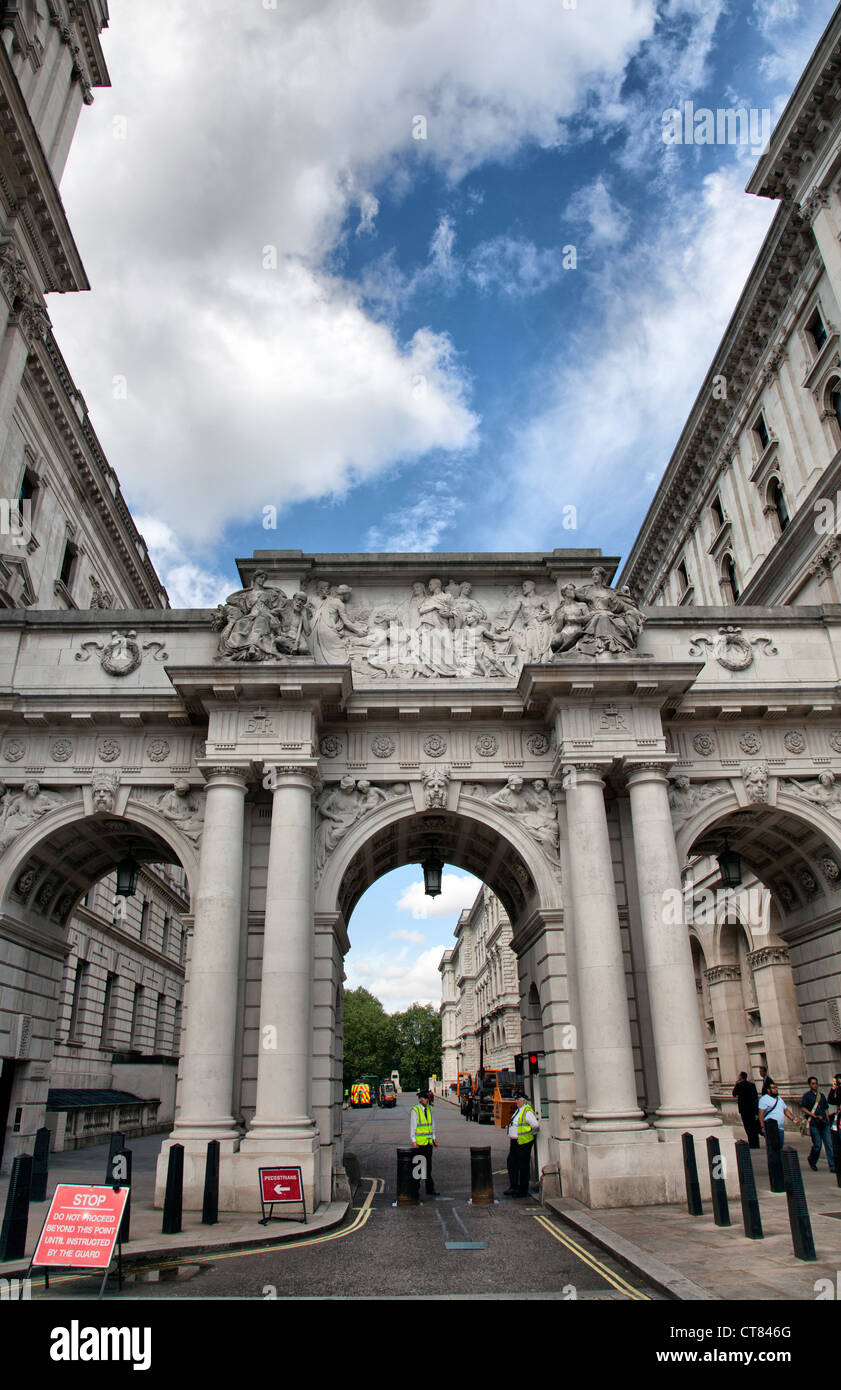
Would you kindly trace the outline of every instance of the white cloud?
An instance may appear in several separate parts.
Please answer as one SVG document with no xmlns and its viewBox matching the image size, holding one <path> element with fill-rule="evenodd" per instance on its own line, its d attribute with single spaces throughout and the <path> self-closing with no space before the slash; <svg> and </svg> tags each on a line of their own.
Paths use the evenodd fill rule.
<svg viewBox="0 0 841 1390">
<path fill-rule="evenodd" d="M 610 191 L 603 175 L 599 175 L 595 180 L 576 191 L 568 203 L 563 216 L 574 223 L 588 224 L 590 231 L 589 241 L 597 247 L 613 247 L 622 242 L 627 234 L 630 219 L 628 211 Z"/>
<path fill-rule="evenodd" d="M 217 0 L 146 0 L 117 9 L 104 41 L 113 83 L 84 114 L 62 190 L 95 289 L 91 295 L 49 300 L 57 331 L 132 505 L 154 512 L 187 543 L 210 540 L 230 524 L 260 515 L 260 509 L 335 494 L 432 450 L 459 451 L 473 444 L 477 422 L 467 403 L 465 379 L 447 336 L 422 328 L 405 344 L 367 314 L 356 291 L 329 270 L 329 257 L 353 226 L 360 235 L 375 232 L 380 185 L 408 186 L 432 165 L 453 182 L 489 160 L 507 160 L 529 142 L 551 147 L 565 140 L 565 124 L 591 92 L 604 101 L 619 90 L 626 62 L 654 26 L 654 0 L 594 0 L 569 11 L 553 0 L 533 0 L 512 25 L 508 0 L 425 0 L 396 7 L 392 0 L 287 0 L 274 11 Z M 413 117 L 426 116 L 427 140 L 412 139 Z M 126 376 L 128 400 L 112 398 L 114 376 Z M 422 400 L 412 390 L 417 376 L 427 379 Z M 277 270 L 263 269 L 263 259 L 277 254 Z"/>
<path fill-rule="evenodd" d="M 430 552 L 436 549 L 442 536 L 452 527 L 457 513 L 463 504 L 443 481 L 424 478 L 424 494 L 415 501 L 386 515 L 381 525 L 369 528 L 366 540 L 366 549 L 375 552 Z"/>
<path fill-rule="evenodd" d="M 404 929 L 399 929 L 389 933 L 389 939 L 400 940 L 415 944 L 422 944 L 426 939 L 424 934 L 416 931 L 411 931 Z"/>
<path fill-rule="evenodd" d="M 231 581 L 217 572 L 203 568 L 187 558 L 176 535 L 166 523 L 150 515 L 139 515 L 134 518 L 138 528 L 145 540 L 153 563 L 166 588 L 173 608 L 201 608 L 212 607 L 223 601 L 231 591 Z"/>
<path fill-rule="evenodd" d="M 364 987 L 382 1002 L 387 1012 L 403 1011 L 413 1002 L 441 1006 L 441 977 L 437 967 L 447 946 L 437 943 L 407 961 L 397 960 L 388 952 L 372 952 L 357 956 L 354 951 L 348 955 L 346 969 L 346 989 Z"/>
<path fill-rule="evenodd" d="M 463 909 L 471 906 L 482 886 L 480 881 L 471 875 L 444 872 L 442 876 L 442 890 L 440 895 L 433 899 L 424 894 L 423 881 L 415 881 L 402 892 L 396 904 L 397 910 L 410 912 L 415 920 L 457 916 Z"/>
</svg>

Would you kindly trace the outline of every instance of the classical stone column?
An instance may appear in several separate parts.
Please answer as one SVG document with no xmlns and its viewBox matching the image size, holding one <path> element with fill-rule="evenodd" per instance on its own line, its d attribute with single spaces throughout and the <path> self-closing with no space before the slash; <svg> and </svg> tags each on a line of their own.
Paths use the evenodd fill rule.
<svg viewBox="0 0 841 1390">
<path fill-rule="evenodd" d="M 662 1128 L 685 1128 L 691 1125 L 721 1124 L 720 1117 L 710 1100 L 704 1046 L 697 1005 L 696 986 L 689 937 L 682 915 L 683 894 L 668 795 L 668 782 L 664 765 L 654 761 L 638 762 L 625 762 L 630 798 L 644 951 L 660 1099 L 655 1126 Z"/>
<path fill-rule="evenodd" d="M 234 765 L 205 768 L 207 787 L 186 1014 L 186 1022 L 178 1119 L 173 1139 L 236 1139 L 239 1134 L 232 1115 L 233 1079 L 242 902 L 244 803 L 248 770 Z"/>
<path fill-rule="evenodd" d="M 748 1066 L 748 1059 L 745 1038 L 745 1010 L 742 986 L 741 968 L 736 964 L 728 963 L 707 968 L 704 973 L 707 982 L 713 1015 L 721 1081 L 722 1085 L 732 1088 L 741 1070 Z"/>
<path fill-rule="evenodd" d="M 316 1132 L 311 1110 L 312 1040 L 312 1006 L 314 955 L 313 888 L 313 821 L 312 800 L 316 770 L 314 766 L 279 766 L 273 770 L 273 801 L 267 882 L 261 992 L 256 1110 L 246 1141 L 313 1141 Z"/>
<path fill-rule="evenodd" d="M 586 1129 L 637 1129 L 647 1127 L 638 1105 L 628 1005 L 628 996 L 601 771 L 596 765 L 576 766 L 566 790 L 570 893 L 574 922 L 576 980 L 586 1098 L 582 1113 Z"/>
<path fill-rule="evenodd" d="M 758 1011 L 760 1015 L 769 1071 L 781 1085 L 801 1082 L 806 1072 L 805 1052 L 799 1034 L 800 1022 L 793 976 L 787 947 L 780 945 L 768 945 L 751 952 L 746 962 L 752 971 Z"/>
</svg>

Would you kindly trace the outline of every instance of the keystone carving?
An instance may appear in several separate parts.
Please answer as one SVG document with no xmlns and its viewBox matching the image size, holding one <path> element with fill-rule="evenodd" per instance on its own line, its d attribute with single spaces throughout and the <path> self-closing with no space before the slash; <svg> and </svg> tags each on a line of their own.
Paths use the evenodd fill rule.
<svg viewBox="0 0 841 1390">
<path fill-rule="evenodd" d="M 694 657 L 704 655 L 704 649 L 710 649 L 719 665 L 730 671 L 741 671 L 750 666 L 754 659 L 754 647 L 759 646 L 763 647 L 767 655 L 775 655 L 779 652 L 769 637 L 756 637 L 749 639 L 743 638 L 741 627 L 728 625 L 719 628 L 719 637 L 714 640 L 704 635 L 695 636 L 689 648 L 689 655 Z"/>
<path fill-rule="evenodd" d="M 94 640 L 86 641 L 81 644 L 83 651 L 75 654 L 76 661 L 83 662 L 89 661 L 93 651 L 99 652 L 101 667 L 108 674 L 118 677 L 129 675 L 141 665 L 143 653 L 152 652 L 155 660 L 161 662 L 169 658 L 163 643 L 156 641 L 147 642 L 141 646 L 135 629 L 124 633 L 114 630 L 106 643 Z"/>
</svg>

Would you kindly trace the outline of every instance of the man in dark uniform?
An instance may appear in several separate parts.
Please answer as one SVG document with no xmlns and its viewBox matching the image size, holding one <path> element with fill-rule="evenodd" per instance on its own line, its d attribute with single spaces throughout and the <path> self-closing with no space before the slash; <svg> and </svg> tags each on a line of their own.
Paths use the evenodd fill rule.
<svg viewBox="0 0 841 1390">
<path fill-rule="evenodd" d="M 755 1149 L 760 1148 L 759 1135 L 758 1104 L 758 1095 L 756 1085 L 748 1079 L 747 1073 L 742 1071 L 736 1084 L 733 1089 L 732 1094 L 737 1100 L 738 1107 L 750 1148 Z"/>
</svg>

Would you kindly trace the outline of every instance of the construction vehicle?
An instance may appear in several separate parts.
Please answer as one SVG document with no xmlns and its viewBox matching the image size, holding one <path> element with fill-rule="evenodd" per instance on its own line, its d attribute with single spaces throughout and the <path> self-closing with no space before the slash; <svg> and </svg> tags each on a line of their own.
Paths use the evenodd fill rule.
<svg viewBox="0 0 841 1390">
<path fill-rule="evenodd" d="M 373 1105 L 373 1100 L 370 1087 L 367 1082 L 359 1081 L 351 1085 L 350 1102 L 352 1108 L 369 1107 Z"/>
<path fill-rule="evenodd" d="M 377 1103 L 380 1108 L 391 1108 L 396 1106 L 397 1098 L 397 1093 L 394 1083 L 390 1080 L 386 1080 L 380 1083 L 377 1092 Z"/>
<path fill-rule="evenodd" d="M 466 1118 L 470 1118 L 469 1112 L 473 1089 L 473 1081 L 472 1074 L 468 1072 L 459 1072 L 456 1084 L 456 1089 L 459 1100 L 460 1113 Z"/>
<path fill-rule="evenodd" d="M 494 1092 L 493 1113 L 493 1121 L 496 1126 L 507 1129 L 519 1104 L 516 1098 L 516 1091 L 524 1089 L 524 1076 L 503 1068 L 497 1075 L 497 1081 Z"/>
<path fill-rule="evenodd" d="M 479 1068 L 471 1100 L 471 1113 L 470 1118 L 479 1123 L 494 1124 L 494 1096 L 496 1088 L 498 1072 L 494 1069 Z"/>
</svg>

